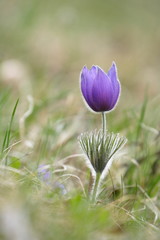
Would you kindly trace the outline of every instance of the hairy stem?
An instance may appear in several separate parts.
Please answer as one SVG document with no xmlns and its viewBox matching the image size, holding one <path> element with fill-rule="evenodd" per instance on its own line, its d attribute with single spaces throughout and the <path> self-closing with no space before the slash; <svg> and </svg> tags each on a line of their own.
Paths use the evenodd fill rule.
<svg viewBox="0 0 160 240">
<path fill-rule="evenodd" d="M 91 192 L 90 199 L 92 203 L 96 203 L 97 197 L 98 197 L 99 189 L 99 183 L 101 174 L 99 173 L 97 173 L 93 183 L 92 191 Z"/>
<path fill-rule="evenodd" d="M 102 112 L 102 125 L 103 135 L 107 134 L 106 133 L 106 119 L 105 112 Z"/>
</svg>

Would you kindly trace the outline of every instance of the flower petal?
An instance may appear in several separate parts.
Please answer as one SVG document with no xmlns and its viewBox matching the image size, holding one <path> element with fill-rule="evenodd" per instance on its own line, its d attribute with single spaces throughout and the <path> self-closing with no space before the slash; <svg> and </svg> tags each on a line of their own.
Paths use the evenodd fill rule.
<svg viewBox="0 0 160 240">
<path fill-rule="evenodd" d="M 111 105 L 113 98 L 113 89 L 111 81 L 107 74 L 100 68 L 98 66 L 98 72 L 95 80 L 94 81 L 92 92 L 92 95 L 94 103 L 95 108 L 97 112 L 107 111 L 111 110 Z"/>
<path fill-rule="evenodd" d="M 120 93 L 121 89 L 119 80 L 118 79 L 117 68 L 115 63 L 113 61 L 112 65 L 107 74 L 110 79 L 111 79 L 114 92 L 112 101 L 111 105 L 112 109 L 116 104 L 118 100 Z"/>
<path fill-rule="evenodd" d="M 117 74 L 117 68 L 115 63 L 113 62 L 111 67 L 107 73 L 108 76 L 112 81 L 116 81 L 118 79 Z"/>
<path fill-rule="evenodd" d="M 94 80 L 96 77 L 97 67 L 95 66 L 92 67 L 91 70 L 87 70 L 89 69 L 85 66 L 84 66 L 81 73 L 81 89 L 83 96 L 87 103 L 90 107 L 90 108 L 94 110 L 94 106 L 92 96 L 92 91 Z"/>
</svg>

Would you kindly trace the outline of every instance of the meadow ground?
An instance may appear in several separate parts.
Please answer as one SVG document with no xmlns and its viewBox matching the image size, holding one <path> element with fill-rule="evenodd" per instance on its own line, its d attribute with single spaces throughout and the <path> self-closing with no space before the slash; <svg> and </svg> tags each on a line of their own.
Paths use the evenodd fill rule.
<svg viewBox="0 0 160 240">
<path fill-rule="evenodd" d="M 160 92 L 160 50 L 159 45 L 160 39 L 159 16 L 160 4 L 158 0 L 149 1 L 141 0 L 128 1 L 94 0 L 68 1 L 16 0 L 10 1 L 0 0 L 0 155 L 0 239 L 14 240 L 45 239 L 70 240 L 75 239 L 79 240 L 150 239 L 160 239 L 160 195 L 159 191 L 160 181 Z M 107 126 L 109 131 L 118 132 L 122 135 L 127 137 L 128 141 L 121 153 L 117 155 L 109 174 L 104 183 L 104 192 L 96 204 L 91 204 L 88 198 L 88 189 L 90 178 L 90 173 L 85 163 L 77 139 L 80 133 L 101 128 L 101 119 L 100 115 L 89 112 L 82 100 L 79 87 L 79 75 L 82 68 L 85 64 L 90 67 L 94 64 L 101 66 L 104 70 L 108 70 L 113 60 L 116 62 L 122 87 L 122 91 L 119 103 L 116 109 L 107 115 Z"/>
</svg>

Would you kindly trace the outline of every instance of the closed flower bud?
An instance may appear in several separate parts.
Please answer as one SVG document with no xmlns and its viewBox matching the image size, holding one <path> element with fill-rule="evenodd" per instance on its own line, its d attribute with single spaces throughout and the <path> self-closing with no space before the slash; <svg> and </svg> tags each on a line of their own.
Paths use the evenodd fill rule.
<svg viewBox="0 0 160 240">
<path fill-rule="evenodd" d="M 85 101 L 92 111 L 97 112 L 107 112 L 113 110 L 117 103 L 120 95 L 120 92 L 121 88 L 120 83 L 118 79 L 117 72 L 116 64 L 114 62 L 111 67 L 107 73 L 104 72 L 101 68 L 97 66 L 93 66 L 89 70 L 85 65 L 83 68 L 80 75 L 80 83 L 82 94 L 85 100 Z"/>
</svg>

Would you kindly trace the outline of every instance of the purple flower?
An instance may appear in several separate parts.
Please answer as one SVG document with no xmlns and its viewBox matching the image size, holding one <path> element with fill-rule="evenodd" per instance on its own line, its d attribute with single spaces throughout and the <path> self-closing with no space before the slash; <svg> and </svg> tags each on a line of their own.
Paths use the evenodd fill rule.
<svg viewBox="0 0 160 240">
<path fill-rule="evenodd" d="M 38 174 L 41 180 L 47 183 L 49 183 L 49 182 L 51 178 L 51 172 L 47 165 L 41 164 L 40 166 L 39 164 L 38 170 Z"/>
<path fill-rule="evenodd" d="M 105 112 L 113 110 L 117 102 L 120 95 L 120 89 L 121 91 L 120 83 L 118 79 L 117 72 L 116 64 L 113 62 L 112 66 L 106 74 L 100 67 L 96 66 L 92 66 L 91 70 L 90 68 L 89 70 L 85 65 L 83 68 L 80 75 L 81 84 L 81 88 L 82 94 L 86 102 L 93 111 L 98 112 Z"/>
</svg>

